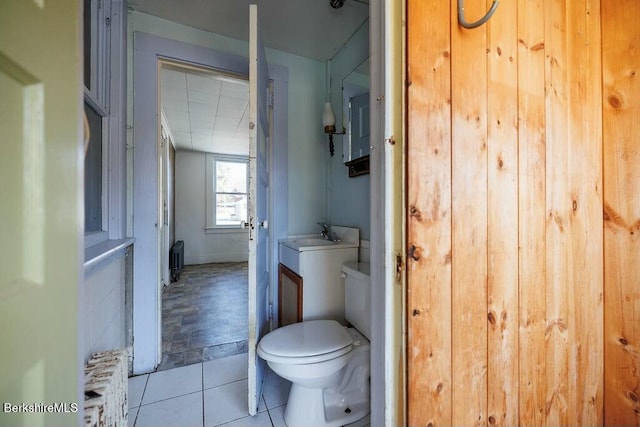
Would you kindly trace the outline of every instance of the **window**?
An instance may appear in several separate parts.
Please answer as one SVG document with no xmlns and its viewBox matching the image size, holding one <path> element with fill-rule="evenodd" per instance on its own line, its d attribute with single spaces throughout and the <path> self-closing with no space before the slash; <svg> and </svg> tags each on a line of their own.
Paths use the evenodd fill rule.
<svg viewBox="0 0 640 427">
<path fill-rule="evenodd" d="M 108 202 L 110 198 L 109 174 L 110 142 L 118 135 L 110 135 L 111 118 L 116 112 L 110 105 L 112 65 L 119 66 L 111 61 L 111 51 L 112 39 L 120 38 L 116 31 L 112 35 L 112 24 L 111 19 L 112 11 L 111 0 L 84 0 L 82 4 L 84 9 L 83 16 L 84 70 L 84 111 L 90 131 L 89 143 L 85 150 L 84 190 L 85 218 L 85 248 L 109 239 L 109 209 Z"/>
<path fill-rule="evenodd" d="M 84 186 L 85 208 L 85 233 L 94 233 L 103 231 L 103 187 L 103 163 L 102 124 L 103 118 L 92 106 L 85 102 L 84 111 L 89 125 L 90 135 L 89 144 L 85 153 L 85 167 Z"/>
<path fill-rule="evenodd" d="M 248 212 L 247 208 L 248 192 L 248 158 L 237 156 L 207 155 L 208 170 L 207 177 L 207 187 L 211 190 L 207 191 L 207 228 L 239 228 L 242 222 L 247 222 Z"/>
</svg>

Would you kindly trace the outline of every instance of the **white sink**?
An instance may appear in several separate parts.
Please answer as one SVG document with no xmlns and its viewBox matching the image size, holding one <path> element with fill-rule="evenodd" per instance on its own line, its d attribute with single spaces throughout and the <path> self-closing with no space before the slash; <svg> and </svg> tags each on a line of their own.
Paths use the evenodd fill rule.
<svg viewBox="0 0 640 427">
<path fill-rule="evenodd" d="M 312 250 L 324 250 L 338 248 L 351 248 L 359 246 L 359 242 L 347 242 L 341 241 L 335 242 L 319 238 L 306 237 L 302 238 L 284 239 L 280 243 L 285 246 L 300 252 Z"/>
<path fill-rule="evenodd" d="M 326 319 L 333 319 L 344 324 L 344 281 L 341 276 L 342 266 L 345 262 L 358 262 L 359 230 L 356 228 L 331 226 L 332 231 L 342 240 L 334 242 L 323 239 L 320 234 L 295 235 L 279 241 L 279 263 L 300 277 L 297 283 L 291 277 L 282 273 L 279 274 L 279 291 L 288 296 L 282 300 L 281 304 L 289 307 L 287 311 L 296 312 L 303 320 Z"/>
<path fill-rule="evenodd" d="M 298 245 L 302 247 L 307 246 L 328 246 L 336 244 L 337 242 L 330 241 L 325 239 L 315 238 L 302 238 L 298 239 L 293 239 L 292 244 Z"/>
</svg>

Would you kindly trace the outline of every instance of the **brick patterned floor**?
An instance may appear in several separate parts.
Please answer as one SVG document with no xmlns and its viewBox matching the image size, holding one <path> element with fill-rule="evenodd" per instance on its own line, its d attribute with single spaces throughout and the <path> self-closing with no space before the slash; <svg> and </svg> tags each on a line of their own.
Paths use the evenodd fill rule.
<svg viewBox="0 0 640 427">
<path fill-rule="evenodd" d="M 248 291 L 247 262 L 185 266 L 179 280 L 166 287 L 163 291 L 162 300 L 162 361 L 157 370 L 163 370 L 211 360 L 247 352 L 248 324 Z"/>
</svg>

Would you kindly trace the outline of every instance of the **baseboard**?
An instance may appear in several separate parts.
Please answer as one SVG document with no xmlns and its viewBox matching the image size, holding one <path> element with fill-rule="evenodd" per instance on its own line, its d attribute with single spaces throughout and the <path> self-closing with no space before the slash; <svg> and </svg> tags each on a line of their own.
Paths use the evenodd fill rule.
<svg viewBox="0 0 640 427">
<path fill-rule="evenodd" d="M 185 265 L 191 265 L 212 263 L 233 262 L 248 262 L 248 253 L 218 253 L 216 254 L 208 254 L 187 256 L 185 253 Z"/>
</svg>

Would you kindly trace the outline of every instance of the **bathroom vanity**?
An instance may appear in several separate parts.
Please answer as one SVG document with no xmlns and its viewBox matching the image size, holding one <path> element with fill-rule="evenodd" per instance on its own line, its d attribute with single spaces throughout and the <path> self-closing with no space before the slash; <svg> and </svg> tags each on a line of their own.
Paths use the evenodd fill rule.
<svg viewBox="0 0 640 427">
<path fill-rule="evenodd" d="M 333 319 L 344 324 L 344 280 L 341 276 L 341 267 L 345 262 L 358 261 L 359 229 L 335 226 L 331 228 L 340 238 L 340 242 L 333 242 L 314 236 L 305 236 L 288 238 L 280 241 L 279 246 L 278 303 L 279 327 L 304 320 Z"/>
</svg>

